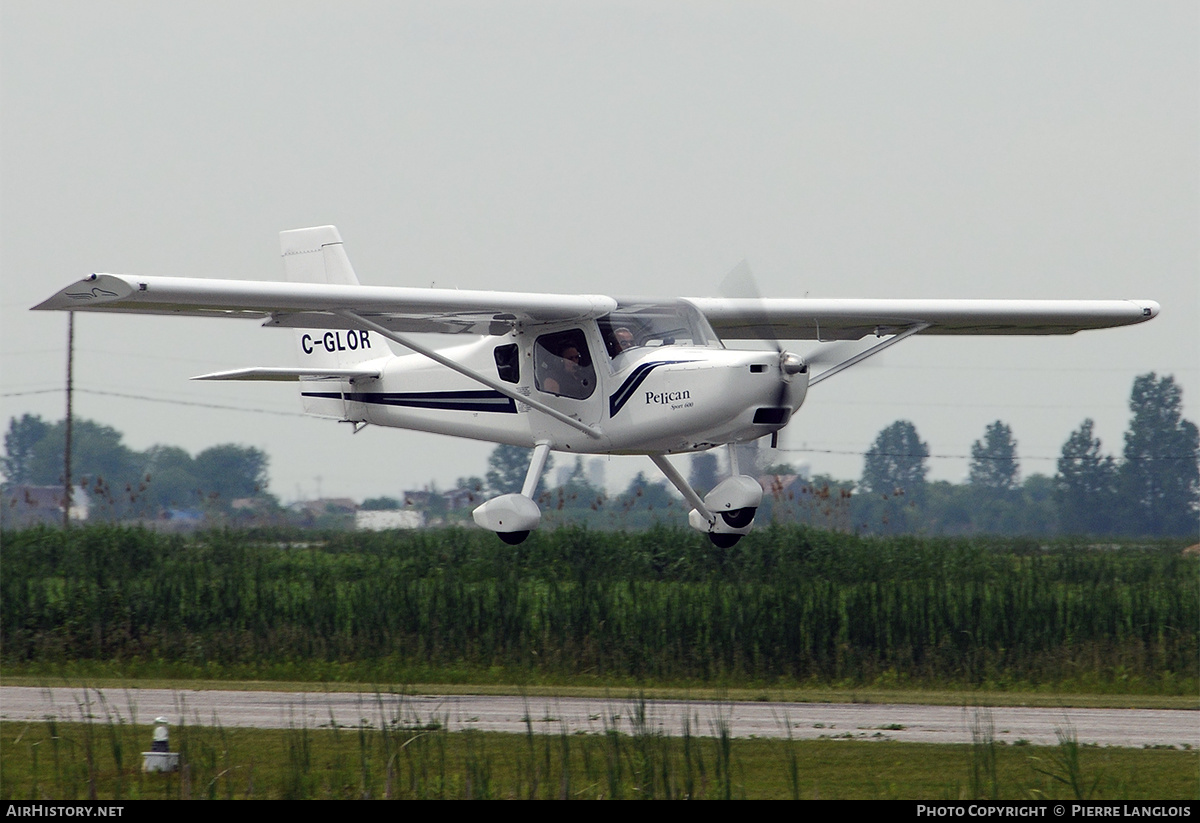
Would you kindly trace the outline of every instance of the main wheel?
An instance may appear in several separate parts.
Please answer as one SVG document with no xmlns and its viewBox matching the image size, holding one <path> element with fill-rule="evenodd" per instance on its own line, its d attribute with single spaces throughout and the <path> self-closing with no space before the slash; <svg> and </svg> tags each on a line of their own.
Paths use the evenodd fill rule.
<svg viewBox="0 0 1200 823">
<path fill-rule="evenodd" d="M 504 532 L 497 532 L 497 536 L 505 543 L 511 545 L 517 545 L 523 542 L 529 535 L 531 531 L 525 530 L 526 531 Z"/>
<path fill-rule="evenodd" d="M 726 549 L 733 547 L 741 539 L 742 535 L 737 534 L 710 532 L 708 536 L 711 542 L 719 548 Z"/>
<path fill-rule="evenodd" d="M 721 512 L 721 516 L 729 527 L 739 529 L 747 526 L 752 522 L 757 510 L 756 507 L 746 507 L 744 508 Z"/>
</svg>

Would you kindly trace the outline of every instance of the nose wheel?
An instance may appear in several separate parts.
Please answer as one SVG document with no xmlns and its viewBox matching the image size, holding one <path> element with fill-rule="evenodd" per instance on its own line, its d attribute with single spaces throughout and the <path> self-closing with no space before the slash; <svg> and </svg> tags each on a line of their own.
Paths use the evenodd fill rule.
<svg viewBox="0 0 1200 823">
<path fill-rule="evenodd" d="M 752 523 L 758 507 L 745 507 L 729 511 L 723 511 L 720 514 L 725 523 L 732 528 L 737 529 L 742 529 L 747 527 Z"/>
<path fill-rule="evenodd" d="M 735 533 L 723 533 L 711 532 L 707 534 L 710 542 L 717 547 L 723 549 L 727 549 L 732 547 L 737 544 L 743 535 Z"/>
</svg>

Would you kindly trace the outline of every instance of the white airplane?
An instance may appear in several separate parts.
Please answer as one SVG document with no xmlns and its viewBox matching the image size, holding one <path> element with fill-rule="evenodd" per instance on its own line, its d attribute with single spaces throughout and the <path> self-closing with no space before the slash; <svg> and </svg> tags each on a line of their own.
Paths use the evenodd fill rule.
<svg viewBox="0 0 1200 823">
<path fill-rule="evenodd" d="M 915 334 L 1061 334 L 1144 322 L 1158 315 L 1159 304 L 1146 300 L 985 300 L 682 298 L 663 300 L 359 285 L 335 226 L 281 232 L 282 255 L 287 283 L 92 273 L 34 308 L 38 310 L 96 311 L 260 319 L 265 326 L 294 329 L 300 367 L 257 367 L 204 375 L 193 379 L 299 381 L 305 412 L 348 422 L 405 428 L 532 448 L 532 457 L 521 492 L 494 497 L 474 510 L 475 522 L 511 544 L 521 543 L 541 520 L 535 492 L 549 452 L 647 455 L 692 506 L 688 523 L 725 548 L 749 532 L 763 493 L 756 479 L 740 473 L 734 445 L 777 434 L 801 406 L 810 387 Z M 731 475 L 702 498 L 668 460 L 667 454 L 705 450 L 727 445 Z M 848 356 L 836 346 L 820 347 L 806 358 L 790 352 L 728 349 L 723 341 L 750 339 L 840 341 L 874 339 L 870 347 Z M 472 342 L 435 351 L 407 335 L 430 332 L 464 335 Z M 815 374 L 809 369 L 833 359 L 843 358 Z M 389 340 L 414 353 L 396 356 Z"/>
</svg>

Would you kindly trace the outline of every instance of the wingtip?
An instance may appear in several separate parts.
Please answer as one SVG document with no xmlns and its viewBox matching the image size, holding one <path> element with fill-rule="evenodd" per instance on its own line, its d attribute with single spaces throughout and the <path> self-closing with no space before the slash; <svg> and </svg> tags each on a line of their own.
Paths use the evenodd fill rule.
<svg viewBox="0 0 1200 823">
<path fill-rule="evenodd" d="M 1140 308 L 1144 319 L 1147 320 L 1157 317 L 1160 311 L 1160 306 L 1156 301 L 1148 300 L 1135 300 L 1131 301 Z"/>
<path fill-rule="evenodd" d="M 121 277 L 117 275 L 93 273 L 61 290 L 46 300 L 30 309 L 43 311 L 56 310 L 82 310 L 98 304 L 108 303 L 126 298 L 133 293 L 134 288 Z"/>
</svg>

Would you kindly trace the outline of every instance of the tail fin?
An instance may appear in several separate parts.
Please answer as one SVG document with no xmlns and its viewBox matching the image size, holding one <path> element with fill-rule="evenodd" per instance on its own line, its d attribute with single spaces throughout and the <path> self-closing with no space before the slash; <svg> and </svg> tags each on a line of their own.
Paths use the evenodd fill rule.
<svg viewBox="0 0 1200 823">
<path fill-rule="evenodd" d="M 338 230 L 333 225 L 280 232 L 281 250 L 286 279 L 293 282 L 355 285 L 359 283 L 347 256 Z M 328 369 L 335 373 L 344 373 L 365 362 L 390 355 L 392 351 L 386 340 L 370 332 L 345 328 L 332 317 L 330 329 L 294 329 L 300 365 L 304 369 Z M 346 395 L 352 388 L 349 377 L 334 384 L 315 384 L 301 377 L 300 389 L 304 410 L 310 414 L 354 421 L 367 420 L 365 404 L 352 402 Z"/>
<path fill-rule="evenodd" d="M 359 281 L 345 252 L 342 240 L 336 226 L 322 226 L 280 232 L 280 240 L 286 280 L 293 282 L 358 285 Z M 386 340 L 367 332 L 340 328 L 335 321 L 329 331 L 306 329 L 294 331 L 302 367 L 344 368 L 391 354 L 391 350 Z"/>
<path fill-rule="evenodd" d="M 358 285 L 358 280 L 345 253 L 342 239 L 336 227 L 332 226 L 315 227 L 280 232 L 281 251 L 287 280 L 294 282 L 323 283 L 342 285 Z"/>
</svg>

